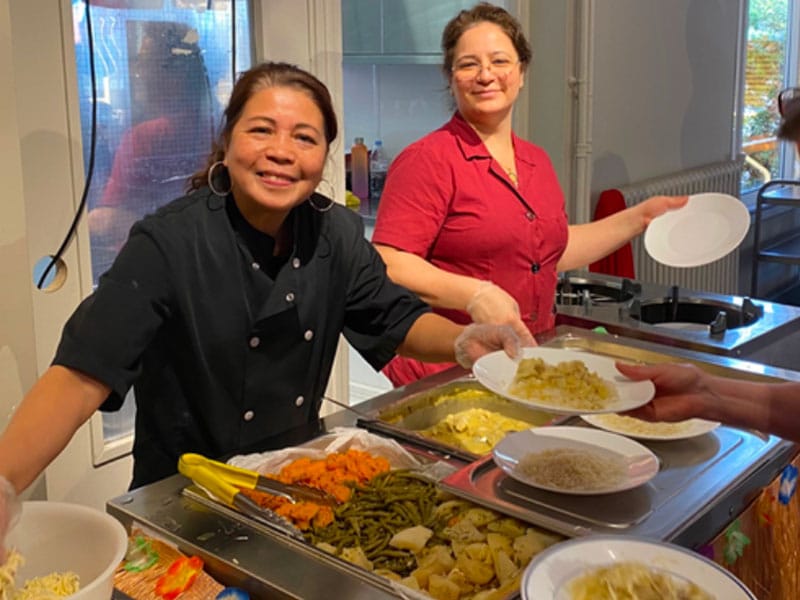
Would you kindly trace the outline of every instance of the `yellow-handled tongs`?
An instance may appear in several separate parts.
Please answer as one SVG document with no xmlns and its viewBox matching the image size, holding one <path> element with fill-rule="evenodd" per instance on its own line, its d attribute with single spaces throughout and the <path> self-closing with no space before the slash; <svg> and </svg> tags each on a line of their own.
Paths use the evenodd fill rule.
<svg viewBox="0 0 800 600">
<path fill-rule="evenodd" d="M 239 492 L 243 489 L 260 491 L 286 498 L 292 502 L 307 501 L 322 505 L 333 506 L 339 503 L 335 497 L 321 490 L 306 485 L 288 484 L 261 475 L 257 472 L 233 466 L 192 453 L 185 453 L 179 458 L 178 471 L 230 506 L 241 509 L 249 514 L 254 508 L 261 509 L 254 501 Z"/>
</svg>

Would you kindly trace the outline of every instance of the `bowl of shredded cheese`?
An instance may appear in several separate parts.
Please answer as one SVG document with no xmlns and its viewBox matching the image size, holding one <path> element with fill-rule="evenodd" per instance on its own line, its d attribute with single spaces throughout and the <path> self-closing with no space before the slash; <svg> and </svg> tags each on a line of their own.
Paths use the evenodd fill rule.
<svg viewBox="0 0 800 600">
<path fill-rule="evenodd" d="M 30 600 L 68 597 L 72 600 L 109 600 L 113 592 L 113 574 L 127 551 L 128 536 L 122 524 L 110 515 L 90 507 L 69 503 L 45 501 L 25 501 L 22 506 L 22 516 L 6 538 L 6 547 L 10 552 L 4 565 L 0 566 L 0 600 Z"/>
</svg>

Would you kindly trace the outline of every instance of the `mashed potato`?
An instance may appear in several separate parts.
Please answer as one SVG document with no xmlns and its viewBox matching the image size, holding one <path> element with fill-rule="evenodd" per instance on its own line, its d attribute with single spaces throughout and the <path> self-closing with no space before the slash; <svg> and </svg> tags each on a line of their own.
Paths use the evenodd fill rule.
<svg viewBox="0 0 800 600">
<path fill-rule="evenodd" d="M 551 366 L 538 357 L 520 360 L 513 382 L 509 386 L 508 391 L 515 396 L 557 406 L 588 410 L 604 409 L 618 397 L 615 388 L 595 373 L 590 371 L 582 361 L 564 361 Z"/>
</svg>

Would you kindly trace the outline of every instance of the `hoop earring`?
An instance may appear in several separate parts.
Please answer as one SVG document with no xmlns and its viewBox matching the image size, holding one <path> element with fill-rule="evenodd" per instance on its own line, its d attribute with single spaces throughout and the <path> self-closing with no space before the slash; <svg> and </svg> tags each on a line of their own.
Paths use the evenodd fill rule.
<svg viewBox="0 0 800 600">
<path fill-rule="evenodd" d="M 232 186 L 226 191 L 222 192 L 215 188 L 213 181 L 213 173 L 216 168 L 221 165 L 224 167 L 224 161 L 215 161 L 210 167 L 208 171 L 207 178 L 207 183 L 210 190 L 216 195 L 221 197 L 225 197 L 231 192 Z"/>
<path fill-rule="evenodd" d="M 314 200 L 316 194 L 311 193 L 313 194 L 308 198 L 308 202 L 313 209 L 321 213 L 324 213 L 328 211 L 333 207 L 335 203 L 333 200 L 329 200 L 328 204 L 323 207 L 319 206 Z"/>
</svg>

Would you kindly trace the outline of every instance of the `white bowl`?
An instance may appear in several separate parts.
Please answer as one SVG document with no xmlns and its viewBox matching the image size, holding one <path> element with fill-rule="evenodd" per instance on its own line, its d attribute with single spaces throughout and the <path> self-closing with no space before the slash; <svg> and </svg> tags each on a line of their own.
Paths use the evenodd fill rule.
<svg viewBox="0 0 800 600">
<path fill-rule="evenodd" d="M 127 533 L 121 523 L 108 514 L 86 506 L 61 502 L 41 501 L 27 501 L 22 504 L 21 517 L 6 539 L 6 548 L 16 548 L 25 560 L 16 577 L 16 584 L 20 589 L 27 580 L 55 572 L 72 571 L 78 574 L 80 581 L 80 591 L 68 597 L 73 600 L 109 600 L 113 593 L 113 574 L 126 553 L 128 540 Z"/>
</svg>

